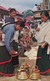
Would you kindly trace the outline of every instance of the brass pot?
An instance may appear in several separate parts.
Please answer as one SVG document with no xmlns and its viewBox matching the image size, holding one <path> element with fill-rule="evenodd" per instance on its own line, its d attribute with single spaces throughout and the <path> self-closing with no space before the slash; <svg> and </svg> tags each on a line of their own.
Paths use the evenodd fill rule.
<svg viewBox="0 0 50 81">
<path fill-rule="evenodd" d="M 39 79 L 40 79 L 40 72 L 37 66 L 36 66 L 35 70 L 32 70 L 32 73 L 30 75 L 30 79 L 36 79 L 34 80 Z M 37 69 L 36 70 L 36 68 L 37 68 Z"/>
<path fill-rule="evenodd" d="M 40 73 L 38 72 L 34 72 L 30 75 L 30 79 L 34 79 L 37 80 L 35 79 L 40 79 Z"/>
<path fill-rule="evenodd" d="M 28 79 L 28 75 L 26 71 L 27 70 L 21 69 L 23 70 L 18 70 L 17 75 L 17 79 L 23 80 Z"/>
</svg>

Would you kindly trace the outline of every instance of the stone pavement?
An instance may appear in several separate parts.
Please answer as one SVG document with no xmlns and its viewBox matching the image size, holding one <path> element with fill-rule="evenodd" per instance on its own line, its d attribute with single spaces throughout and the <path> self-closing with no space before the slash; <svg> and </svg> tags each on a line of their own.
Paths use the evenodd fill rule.
<svg viewBox="0 0 50 81">
<path fill-rule="evenodd" d="M 0 77 L 0 81 L 50 81 L 50 76 L 41 76 L 41 79 L 35 80 L 29 80 L 31 79 L 23 80 L 18 80 L 16 76 L 17 75 L 10 77 Z M 29 63 L 32 65 L 33 62 L 34 66 L 36 62 L 34 61 L 36 60 L 32 60 L 31 63 L 30 62 L 28 59 L 29 58 L 24 57 L 20 57 L 19 59 L 19 63 L 21 66 L 21 64 L 26 62 Z"/>
</svg>

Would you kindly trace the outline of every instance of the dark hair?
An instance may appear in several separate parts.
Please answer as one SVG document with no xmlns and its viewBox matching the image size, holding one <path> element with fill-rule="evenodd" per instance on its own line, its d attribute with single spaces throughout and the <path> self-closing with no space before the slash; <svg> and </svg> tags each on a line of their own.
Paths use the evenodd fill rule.
<svg viewBox="0 0 50 81">
<path fill-rule="evenodd" d="M 42 11 L 40 15 L 44 14 L 45 16 L 49 18 L 49 14 L 48 11 L 43 11 L 43 13 Z"/>
<path fill-rule="evenodd" d="M 10 12 L 11 14 L 14 10 L 16 13 L 16 9 L 12 8 L 11 7 Z"/>
<path fill-rule="evenodd" d="M 27 46 L 27 49 L 31 49 L 31 46 Z"/>
<path fill-rule="evenodd" d="M 19 22 L 14 22 L 18 25 L 19 23 L 20 26 L 24 28 L 25 26 L 25 22 L 23 21 L 17 21 Z"/>
<path fill-rule="evenodd" d="M 24 27 L 25 26 L 25 22 L 24 21 L 20 21 L 19 23 L 21 27 Z"/>
<path fill-rule="evenodd" d="M 18 36 L 18 40 L 20 40 L 23 36 L 23 34 L 22 34 Z"/>
</svg>

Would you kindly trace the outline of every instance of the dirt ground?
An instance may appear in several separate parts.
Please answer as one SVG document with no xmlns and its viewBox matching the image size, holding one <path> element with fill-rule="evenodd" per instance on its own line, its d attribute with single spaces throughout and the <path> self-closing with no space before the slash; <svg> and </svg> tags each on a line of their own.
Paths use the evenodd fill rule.
<svg viewBox="0 0 50 81">
<path fill-rule="evenodd" d="M 15 76 L 9 77 L 0 77 L 0 81 L 50 81 L 50 76 L 41 76 L 41 78 L 37 80 L 33 80 L 29 79 L 25 80 L 18 80 L 16 76 L 16 73 Z M 21 67 L 21 64 L 26 63 L 28 63 L 32 65 L 32 62 L 34 66 L 36 62 L 34 61 L 36 60 L 29 61 L 28 58 L 24 57 L 20 57 L 19 60 L 19 64 Z"/>
</svg>

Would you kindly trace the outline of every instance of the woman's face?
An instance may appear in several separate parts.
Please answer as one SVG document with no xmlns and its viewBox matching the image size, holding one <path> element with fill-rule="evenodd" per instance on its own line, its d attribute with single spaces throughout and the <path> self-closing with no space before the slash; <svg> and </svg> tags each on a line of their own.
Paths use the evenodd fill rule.
<svg viewBox="0 0 50 81">
<path fill-rule="evenodd" d="M 42 21 L 45 22 L 48 20 L 48 16 L 47 18 L 43 13 L 41 16 Z"/>
<path fill-rule="evenodd" d="M 18 30 L 22 30 L 22 27 L 19 25 L 15 25 L 15 29 Z"/>
</svg>

